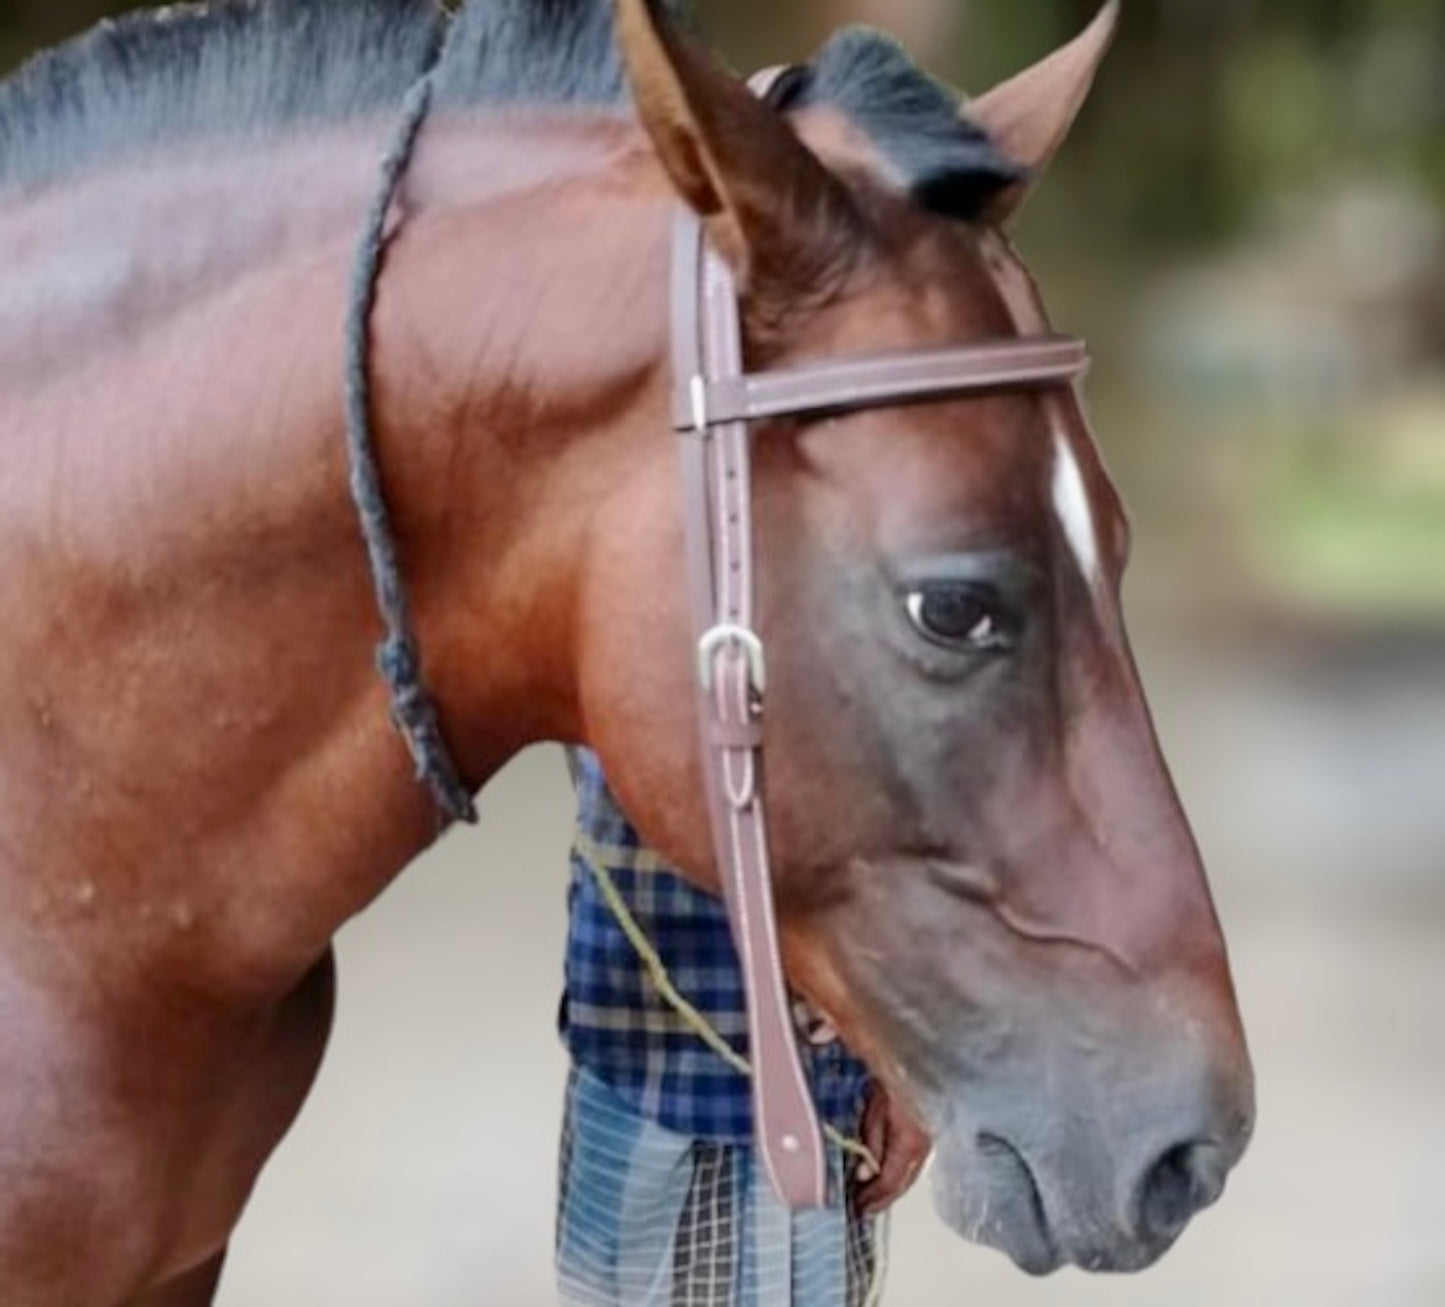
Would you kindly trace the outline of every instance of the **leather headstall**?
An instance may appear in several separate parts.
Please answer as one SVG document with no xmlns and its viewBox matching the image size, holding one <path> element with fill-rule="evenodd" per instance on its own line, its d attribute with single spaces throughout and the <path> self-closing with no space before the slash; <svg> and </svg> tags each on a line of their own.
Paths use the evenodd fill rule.
<svg viewBox="0 0 1445 1307">
<path fill-rule="evenodd" d="M 755 1140 L 776 1193 L 792 1209 L 826 1203 L 826 1156 L 815 1108 L 802 1070 L 780 955 L 771 876 L 763 778 L 764 707 L 768 690 L 766 648 L 757 624 L 751 484 L 752 423 L 956 398 L 996 391 L 1036 390 L 1068 395 L 1087 369 L 1087 349 L 1077 338 L 1049 334 L 1030 287 L 1001 237 L 987 236 L 1001 291 L 1022 333 L 1019 337 L 928 350 L 842 359 L 759 374 L 746 372 L 740 301 L 733 273 L 708 242 L 699 217 L 681 208 L 675 220 L 672 292 L 675 429 L 681 437 L 690 599 L 694 632 L 700 745 L 715 854 L 744 979 L 749 1022 Z"/>
</svg>

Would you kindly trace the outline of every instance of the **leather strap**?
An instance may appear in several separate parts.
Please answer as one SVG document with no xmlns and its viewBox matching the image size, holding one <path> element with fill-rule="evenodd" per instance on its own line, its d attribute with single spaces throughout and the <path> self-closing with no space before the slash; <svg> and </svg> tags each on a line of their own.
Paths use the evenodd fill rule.
<svg viewBox="0 0 1445 1307">
<path fill-rule="evenodd" d="M 755 1142 L 775 1191 L 790 1208 L 817 1207 L 826 1203 L 826 1158 L 821 1131 L 798 1054 L 780 956 L 774 909 L 762 779 L 762 723 L 767 671 L 763 644 L 755 629 L 750 430 L 740 419 L 697 426 L 682 439 L 692 609 L 697 650 L 697 699 L 704 770 L 716 857 L 742 971 L 748 1008 Z M 734 381 L 742 376 L 742 336 L 736 287 L 729 269 L 705 244 L 700 220 L 684 209 L 677 218 L 674 293 L 675 360 L 679 375 L 705 384 Z"/>
<path fill-rule="evenodd" d="M 1082 379 L 1090 364 L 1086 345 L 1076 338 L 1042 334 L 963 347 L 846 358 L 784 370 L 719 379 L 692 378 L 679 387 L 674 399 L 674 426 L 679 432 L 727 423 L 842 412 L 921 401 L 936 401 L 989 391 L 1054 387 Z"/>
</svg>

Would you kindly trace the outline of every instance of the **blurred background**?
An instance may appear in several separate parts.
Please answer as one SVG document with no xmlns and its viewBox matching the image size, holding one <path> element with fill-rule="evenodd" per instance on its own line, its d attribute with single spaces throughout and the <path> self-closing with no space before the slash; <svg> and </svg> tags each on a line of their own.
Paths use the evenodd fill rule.
<svg viewBox="0 0 1445 1307">
<path fill-rule="evenodd" d="M 916 1195 L 897 1214 L 890 1301 L 900 1307 L 1151 1304 L 1179 1307 L 1442 1307 L 1445 1303 L 1445 38 L 1445 0 L 1126 0 L 1124 32 L 1070 146 L 1026 216 L 1020 237 L 1062 324 L 1089 337 L 1098 358 L 1090 389 L 1099 436 L 1137 521 L 1130 601 L 1136 639 L 1166 748 L 1207 858 L 1232 948 L 1260 1084 L 1260 1131 L 1224 1202 L 1201 1219 L 1160 1267 L 1134 1280 L 1024 1279 L 998 1256 L 955 1241 Z M 343 937 L 341 1015 L 328 1066 L 302 1122 L 264 1178 L 221 1294 L 226 1307 L 346 1302 L 352 1307 L 540 1307 L 548 1302 L 553 1173 L 564 1064 L 551 1030 L 559 979 L 569 801 L 559 754 L 544 749 L 525 756 L 487 791 L 481 832 L 454 836 Z M 701 6 L 708 28 L 739 68 L 806 56 L 836 24 L 863 19 L 893 30 L 942 76 L 977 91 L 1049 51 L 1092 17 L 1093 0 L 714 0 Z M 0 5 L 0 58 L 8 63 L 118 7 L 89 0 L 8 0 Z"/>
</svg>

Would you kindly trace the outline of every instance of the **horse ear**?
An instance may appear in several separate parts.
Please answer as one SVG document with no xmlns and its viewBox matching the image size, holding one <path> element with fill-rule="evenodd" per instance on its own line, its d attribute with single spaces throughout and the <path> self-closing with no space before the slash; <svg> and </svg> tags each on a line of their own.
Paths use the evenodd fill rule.
<svg viewBox="0 0 1445 1307">
<path fill-rule="evenodd" d="M 782 115 L 768 106 L 673 25 L 660 0 L 617 0 L 619 42 L 637 111 L 680 198 L 705 220 L 712 240 L 748 290 L 779 284 L 817 285 L 856 242 L 859 219 L 846 189 L 802 142 Z"/>
<path fill-rule="evenodd" d="M 1117 30 L 1121 0 L 1109 0 L 1084 33 L 1046 58 L 966 105 L 964 112 L 970 121 L 986 131 L 1006 158 L 1028 170 L 1027 179 L 1000 192 L 990 206 L 986 217 L 1001 223 L 1013 217 L 1066 138 L 1089 93 L 1098 70 Z"/>
</svg>

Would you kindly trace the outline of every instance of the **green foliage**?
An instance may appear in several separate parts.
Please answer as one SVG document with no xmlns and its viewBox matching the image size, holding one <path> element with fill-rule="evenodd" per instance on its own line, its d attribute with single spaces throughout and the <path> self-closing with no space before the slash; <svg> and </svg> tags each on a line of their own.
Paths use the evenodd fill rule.
<svg viewBox="0 0 1445 1307">
<path fill-rule="evenodd" d="M 1363 618 L 1409 618 L 1430 621 L 1445 619 L 1445 575 L 1439 563 L 1445 555 L 1445 481 L 1419 477 L 1407 481 L 1380 474 L 1378 461 L 1363 457 L 1373 439 L 1340 441 L 1354 458 L 1329 462 L 1305 454 L 1272 483 L 1252 523 L 1252 552 L 1262 579 L 1278 593 L 1317 610 Z"/>
</svg>

